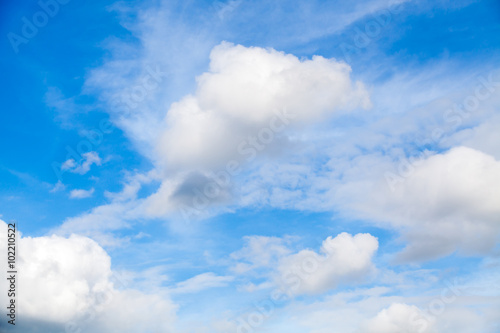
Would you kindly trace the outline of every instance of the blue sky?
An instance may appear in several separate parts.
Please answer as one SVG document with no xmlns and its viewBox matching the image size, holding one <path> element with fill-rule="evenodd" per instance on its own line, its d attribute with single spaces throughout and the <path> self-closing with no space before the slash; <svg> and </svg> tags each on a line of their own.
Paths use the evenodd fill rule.
<svg viewBox="0 0 500 333">
<path fill-rule="evenodd" d="M 1 39 L 0 198 L 0 219 L 8 223 L 14 220 L 21 233 L 19 254 L 20 304 L 18 326 L 0 325 L 13 332 L 65 331 L 102 332 L 319 332 L 499 332 L 498 298 L 500 214 L 500 113 L 500 5 L 498 1 L 414 1 L 410 0 L 316 1 L 109 1 L 89 2 L 45 0 L 1 4 Z M 271 296 L 276 289 L 289 295 L 278 303 Z M 107 295 L 105 303 L 97 302 L 101 294 Z"/>
</svg>

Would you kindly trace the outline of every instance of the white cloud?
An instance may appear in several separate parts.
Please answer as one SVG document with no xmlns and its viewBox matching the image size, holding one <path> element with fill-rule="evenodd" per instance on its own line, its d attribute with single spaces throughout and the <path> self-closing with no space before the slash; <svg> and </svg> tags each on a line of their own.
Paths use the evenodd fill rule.
<svg viewBox="0 0 500 333">
<path fill-rule="evenodd" d="M 91 212 L 82 214 L 78 216 L 67 218 L 62 225 L 53 230 L 54 234 L 66 236 L 76 233 L 84 235 L 96 240 L 103 246 L 116 246 L 121 245 L 129 239 L 125 238 L 119 238 L 112 234 L 113 231 L 129 228 L 131 224 L 130 220 L 135 220 L 145 215 L 141 211 L 137 211 L 137 207 L 140 202 L 130 201 L 132 202 L 115 202 L 93 208 Z"/>
<path fill-rule="evenodd" d="M 96 189 L 92 188 L 88 190 L 80 189 L 75 189 L 71 191 L 70 192 L 70 198 L 73 199 L 79 199 L 88 198 L 92 196 L 95 190 Z"/>
<path fill-rule="evenodd" d="M 370 104 L 368 94 L 362 83 L 351 81 L 349 65 L 315 55 L 312 59 L 301 60 L 293 55 L 270 49 L 237 45 L 223 42 L 211 51 L 209 71 L 198 77 L 196 93 L 185 97 L 171 106 L 166 115 L 165 122 L 157 147 L 157 157 L 162 167 L 168 170 L 169 178 L 165 179 L 159 191 L 148 200 L 148 211 L 152 216 L 170 213 L 172 208 L 187 204 L 192 207 L 196 190 L 205 193 L 203 187 L 212 180 L 214 171 L 229 170 L 229 163 L 236 162 L 238 170 L 246 163 L 261 155 L 278 154 L 290 144 L 288 134 L 299 128 L 325 119 L 339 112 L 356 108 L 368 108 Z M 219 192 L 215 199 L 209 198 L 211 204 L 226 200 L 231 197 L 226 188 L 229 184 L 218 188 Z M 228 171 L 226 175 L 230 183 L 236 172 Z M 199 188 L 191 188 L 188 184 L 197 184 Z M 206 181 L 193 180 L 195 176 Z"/>
<path fill-rule="evenodd" d="M 76 167 L 76 161 L 73 159 L 68 159 L 62 164 L 61 169 L 62 170 L 64 171 L 69 170 L 75 167 Z"/>
<path fill-rule="evenodd" d="M 367 322 L 364 326 L 363 333 L 423 333 L 436 332 L 433 330 L 431 331 L 432 322 L 425 320 L 422 312 L 418 307 L 400 303 L 394 303 L 389 307 L 380 311 L 375 317 Z"/>
<path fill-rule="evenodd" d="M 59 180 L 50 191 L 52 193 L 58 192 L 63 190 L 67 187 Z"/>
<path fill-rule="evenodd" d="M 137 106 L 145 112 L 130 110 L 119 117 L 122 127 L 128 130 L 128 135 L 151 145 L 158 143 L 159 158 L 172 170 L 186 172 L 177 178 L 165 179 L 159 192 L 151 198 L 148 213 L 161 215 L 175 207 L 172 196 L 182 197 L 209 174 L 205 169 L 216 169 L 232 158 L 240 158 L 237 145 L 275 122 L 275 111 L 286 108 L 297 121 L 287 130 L 273 133 L 275 140 L 270 143 L 271 153 L 279 153 L 293 140 L 303 140 L 302 136 L 292 132 L 305 123 L 318 122 L 342 108 L 368 107 L 368 98 L 365 89 L 351 82 L 348 66 L 320 57 L 304 60 L 272 50 L 222 44 L 213 50 L 210 70 L 198 78 L 197 91 L 172 105 L 166 117 L 166 125 L 158 121 L 165 113 L 166 100 L 159 98 L 143 104 L 153 105 L 153 111 Z M 498 235 L 498 190 L 498 163 L 482 153 L 460 149 L 430 157 L 392 193 L 387 192 L 383 178 L 370 178 L 370 169 L 383 170 L 390 162 L 376 154 L 350 159 L 327 175 L 300 165 L 284 165 L 280 168 L 264 170 L 266 177 L 284 186 L 271 188 L 269 197 L 261 201 L 274 207 L 339 208 L 343 202 L 357 214 L 381 224 L 403 231 L 410 244 L 405 254 L 407 258 L 426 258 L 446 254 L 457 248 L 470 252 L 490 250 Z M 246 261 L 234 269 L 241 274 L 256 267 L 277 267 L 281 283 L 296 266 L 300 272 L 297 293 L 315 293 L 332 289 L 338 284 L 363 278 L 374 268 L 371 259 L 378 247 L 377 239 L 367 234 L 349 235 L 344 233 L 334 238 L 328 238 L 319 252 L 304 250 L 291 255 L 283 240 L 271 237 L 251 237 L 244 249 L 233 254 L 233 259 Z M 136 291 L 121 291 L 105 306 L 91 325 L 94 331 L 168 331 L 173 320 L 172 305 L 158 296 L 146 295 Z M 128 226 L 128 221 L 146 216 L 138 206 L 137 194 L 142 184 L 132 182 L 119 194 L 105 193 L 114 203 L 94 209 L 93 213 L 66 220 L 61 230 L 89 230 L 120 229 Z M 56 279 L 61 273 L 76 268 L 59 256 L 48 267 L 46 258 L 40 259 L 41 265 L 33 270 L 39 275 L 48 274 L 65 285 L 61 293 L 71 298 L 70 307 L 61 311 L 62 315 L 73 308 L 85 308 L 87 302 L 79 300 L 93 293 L 99 283 L 109 287 L 109 262 L 105 262 L 106 254 L 90 252 L 104 264 L 92 273 L 83 265 L 78 272 Z M 139 14 L 144 28 L 133 32 L 144 44 L 146 56 L 136 61 L 113 62 L 112 70 L 125 76 L 138 68 L 131 65 L 161 58 L 170 59 L 171 53 L 190 62 L 194 56 L 177 47 L 182 43 L 194 53 L 204 54 L 192 44 L 200 45 L 200 41 L 178 37 L 180 44 L 165 42 L 172 53 L 160 52 L 158 31 L 163 30 L 165 34 L 182 29 L 165 29 L 164 11 L 163 7 L 156 16 L 150 9 Z M 285 32 L 308 30 L 300 37 L 303 41 L 330 33 L 374 9 L 384 8 L 385 1 L 374 1 L 355 6 L 360 12 L 348 11 L 333 23 L 329 12 L 313 16 L 323 23 L 320 29 L 305 29 L 302 20 L 296 20 L 294 28 L 280 33 L 294 39 L 297 35 Z M 411 332 L 407 319 L 419 311 L 416 307 L 396 302 L 374 316 L 368 326 L 369 332 Z M 72 258 L 88 260 L 83 245 L 95 250 L 99 248 L 83 237 L 73 236 L 68 239 L 54 236 L 39 239 L 46 251 L 56 247 Z M 233 277 L 205 273 L 177 284 L 177 292 L 186 293 L 226 285 Z M 322 312 L 291 313 L 314 319 L 321 317 L 327 321 L 337 311 L 339 325 L 361 304 L 356 304 L 344 312 L 340 301 L 340 306 L 323 306 Z M 86 157 L 80 165 L 74 160 L 65 161 L 63 168 L 79 174 L 86 174 L 93 164 L 99 165 L 101 161 L 98 154 Z M 414 106 L 418 100 L 428 98 L 428 92 L 424 90 L 407 94 L 395 94 L 392 88 L 389 99 Z M 458 317 L 461 325 L 454 323 L 457 329 L 448 329 L 453 332 L 479 320 L 476 314 L 463 310 Z M 493 143 L 497 136 L 491 134 L 495 127 L 491 125 L 480 136 L 481 147 L 488 143 L 489 149 L 497 151 Z M 89 191 L 75 189 L 70 195 L 75 198 L 87 196 Z M 108 274 L 99 281 L 85 275 L 99 272 Z M 101 75 L 111 85 L 121 85 L 123 81 Z M 292 10 L 307 13 L 308 5 L 302 5 Z M 31 246 L 32 255 L 43 254 L 37 246 Z M 381 134 L 371 145 L 383 142 L 387 137 Z M 159 89 L 159 95 L 176 95 L 168 90 Z M 320 332 L 330 332 L 338 326 L 330 325 Z M 398 130 L 404 132 L 413 127 L 398 125 Z M 156 33 L 150 39 L 144 32 L 148 29 Z M 250 191 L 254 198 L 261 197 L 252 187 Z M 311 198 L 320 191 L 328 196 Z M 311 186 L 309 194 L 300 187 Z M 204 169 L 194 176 L 189 171 Z M 128 54 L 120 48 L 115 54 Z M 52 281 L 42 278 L 53 289 Z M 154 318 L 168 318 L 160 323 Z M 350 164 L 361 167 L 349 170 Z M 123 86 L 133 87 L 128 80 Z M 261 45 L 277 45 L 272 43 L 257 43 Z M 352 137 L 359 133 L 347 131 Z M 329 165 L 338 161 L 332 158 Z"/>
<path fill-rule="evenodd" d="M 164 332 L 173 325 L 176 308 L 167 297 L 144 294 L 136 290 L 128 289 L 126 285 L 115 278 L 111 269 L 111 261 L 109 255 L 95 242 L 88 238 L 76 235 L 66 238 L 57 236 L 33 237 L 22 237 L 18 234 L 17 246 L 18 286 L 17 303 L 22 304 L 18 309 L 18 316 L 24 321 L 38 321 L 52 323 L 62 330 L 71 325 L 85 330 L 90 327 L 92 332 L 136 332 L 138 327 L 146 327 L 151 332 Z M 6 250 L 6 224 L 0 220 L 0 249 Z M 23 332 L 36 332 L 36 326 L 24 328 Z M 7 290 L 5 279 L 0 282 L 1 290 Z M 7 299 L 2 295 L 1 304 L 3 309 Z M 7 268 L 2 263 L 3 271 Z M 162 321 L 157 320 L 161 314 Z"/>
<path fill-rule="evenodd" d="M 236 273 L 241 274 L 256 268 L 269 267 L 273 265 L 276 265 L 278 260 L 287 255 L 292 251 L 287 246 L 291 238 L 266 237 L 264 236 L 247 236 L 244 238 L 246 245 L 238 251 L 231 254 L 231 258 L 239 262 L 231 269 Z"/>
<path fill-rule="evenodd" d="M 45 103 L 51 108 L 55 111 L 55 120 L 59 121 L 62 127 L 69 129 L 75 127 L 74 115 L 80 110 L 88 110 L 89 108 L 76 103 L 76 98 L 74 97 L 69 98 L 65 97 L 61 90 L 56 87 L 48 87 L 47 91 L 45 95 Z"/>
<path fill-rule="evenodd" d="M 166 116 L 166 126 L 158 147 L 161 156 L 166 159 L 169 168 L 180 168 L 219 167 L 238 154 L 238 145 L 251 135 L 257 135 L 260 129 L 269 125 L 276 116 L 276 112 L 284 110 L 295 117 L 294 121 L 298 123 L 317 121 L 339 110 L 370 106 L 368 94 L 360 82 L 353 83 L 349 77 L 350 67 L 334 60 L 316 56 L 309 60 L 300 60 L 295 56 L 274 50 L 223 43 L 213 49 L 210 56 L 210 70 L 198 77 L 196 94 L 187 96 L 178 102 L 173 104 Z M 274 124 L 282 128 L 283 122 L 278 117 Z"/>
<path fill-rule="evenodd" d="M 231 276 L 218 276 L 211 272 L 200 274 L 189 279 L 178 283 L 176 285 L 172 290 L 173 293 L 195 293 L 207 289 L 227 286 L 227 284 L 235 279 Z"/>
<path fill-rule="evenodd" d="M 378 223 L 382 226 L 395 228 L 402 231 L 409 244 L 402 254 L 401 259 L 408 260 L 423 260 L 450 254 L 457 249 L 467 254 L 487 253 L 494 247 L 500 234 L 498 219 L 500 215 L 500 161 L 482 152 L 467 147 L 456 147 L 445 153 L 432 155 L 417 161 L 412 165 L 404 165 L 402 174 L 392 174 L 388 186 L 383 169 L 392 170 L 391 164 L 384 163 L 382 158 L 366 158 L 358 160 L 358 165 L 350 170 L 345 178 L 351 180 L 341 184 L 335 192 L 335 199 L 353 214 Z M 367 176 L 367 168 L 378 170 Z"/>
<path fill-rule="evenodd" d="M 126 228 L 130 228 L 134 221 L 136 221 L 147 216 L 142 206 L 143 200 L 137 198 L 137 194 L 143 184 L 149 184 L 157 178 L 157 172 L 153 171 L 145 174 L 140 173 L 127 176 L 123 184 L 122 190 L 118 192 L 105 192 L 105 196 L 112 201 L 107 204 L 95 207 L 89 212 L 65 219 L 64 223 L 51 231 L 58 235 L 68 236 L 74 233 L 87 236 L 97 241 L 103 246 L 114 246 L 122 245 L 131 239 L 128 237 L 116 237 L 112 232 Z"/>
<path fill-rule="evenodd" d="M 394 149 L 386 153 L 353 153 L 347 158 L 343 155 L 332 157 L 326 166 L 304 167 L 303 162 L 276 163 L 263 166 L 252 174 L 249 181 L 241 187 L 244 205 L 268 205 L 285 209 L 296 209 L 339 212 L 346 219 L 361 219 L 380 227 L 400 232 L 402 243 L 407 242 L 407 247 L 397 259 L 405 261 L 419 261 L 432 259 L 448 255 L 457 250 L 466 255 L 478 255 L 490 253 L 498 243 L 500 234 L 498 219 L 500 215 L 500 160 L 475 149 L 464 147 L 456 147 L 442 153 L 428 152 L 416 158 L 397 158 L 406 156 L 402 150 Z"/>
<path fill-rule="evenodd" d="M 269 311 L 270 307 L 269 302 L 262 302 L 248 312 L 239 317 L 245 320 L 244 324 L 236 320 L 237 325 L 233 328 L 233 332 L 239 328 L 244 333 L 246 327 L 256 330 L 267 330 L 271 332 L 280 332 L 284 331 L 294 333 L 308 332 L 321 333 L 372 333 L 379 332 L 388 333 L 392 332 L 403 333 L 467 333 L 480 332 L 495 333 L 500 322 L 500 316 L 496 310 L 500 301 L 498 297 L 484 296 L 474 296 L 460 292 L 458 297 L 452 298 L 453 292 L 437 289 L 430 291 L 423 286 L 417 283 L 410 293 L 406 287 L 405 292 L 412 295 L 401 295 L 401 285 L 393 285 L 389 287 L 376 287 L 365 289 L 352 289 L 328 295 L 313 301 L 309 298 L 288 303 L 282 307 L 277 304 Z M 251 319 L 262 315 L 265 319 L 263 323 Z M 449 299 L 443 303 L 443 295 Z M 266 304 L 265 310 L 261 307 Z"/>
<path fill-rule="evenodd" d="M 118 333 L 125 332 L 146 332 L 157 333 L 174 332 L 174 323 L 176 319 L 175 311 L 177 307 L 160 295 L 151 295 L 142 293 L 136 290 L 125 290 L 117 293 L 103 310 L 96 315 L 95 321 L 91 321 L 88 326 L 88 332 Z"/>
<path fill-rule="evenodd" d="M 371 260 L 378 248 L 378 242 L 376 238 L 369 234 L 358 234 L 353 236 L 347 233 L 341 233 L 334 238 L 328 237 L 323 243 L 319 253 L 307 249 L 286 257 L 282 258 L 278 270 L 277 283 L 285 290 L 289 290 L 294 293 L 299 294 L 314 294 L 324 292 L 334 288 L 340 283 L 347 283 L 358 282 L 366 278 L 375 268 Z"/>
<path fill-rule="evenodd" d="M 500 141 L 500 132 L 496 129 L 500 128 L 500 116 L 497 115 L 474 127 L 468 127 L 457 132 L 448 139 L 444 144 L 450 148 L 454 146 L 461 145 L 481 151 L 495 157 L 498 160 L 500 160 L 500 148 L 498 144 Z M 500 102 L 500 93 L 499 96 L 499 104 Z"/>
<path fill-rule="evenodd" d="M 69 159 L 64 162 L 61 167 L 61 171 L 69 171 L 73 173 L 81 174 L 82 175 L 87 173 L 90 169 L 93 164 L 97 165 L 101 165 L 102 161 L 97 152 L 89 152 L 82 154 L 81 160 L 77 162 L 73 159 Z"/>
<path fill-rule="evenodd" d="M 363 17 L 386 9 L 405 1 L 370 0 L 353 3 L 338 2 L 326 3 L 299 2 L 292 8 L 285 3 L 277 3 L 272 8 L 264 1 L 249 3 L 234 1 L 224 1 L 204 5 L 198 20 L 191 20 L 187 25 L 183 15 L 178 15 L 178 2 L 164 0 L 151 7 L 141 6 L 137 7 L 133 4 L 117 3 L 109 7 L 121 20 L 122 26 L 130 31 L 137 39 L 137 43 L 132 46 L 129 42 L 114 39 L 106 41 L 105 46 L 111 57 L 105 60 L 103 65 L 91 71 L 85 84 L 85 92 L 98 94 L 101 101 L 106 102 L 114 124 L 120 127 L 141 153 L 149 157 L 153 157 L 154 143 L 162 129 L 160 125 L 165 111 L 164 107 L 180 99 L 193 89 L 193 77 L 206 70 L 206 60 L 211 50 L 224 39 L 237 40 L 237 36 L 233 35 L 235 23 L 242 34 L 253 36 L 255 45 L 273 45 L 280 49 L 288 49 L 299 40 L 305 45 L 309 42 L 341 31 Z M 164 75 L 156 90 L 148 91 L 144 98 L 131 98 L 131 93 L 135 87 L 142 85 L 147 66 L 158 67 Z M 274 33 L 266 34 L 254 33 L 264 25 Z M 186 8 L 200 10 L 199 6 L 189 4 Z M 138 16 L 129 17 L 132 11 L 138 11 Z M 284 20 L 275 21 L 276 16 Z M 285 9 L 288 15 L 283 15 Z"/>
</svg>

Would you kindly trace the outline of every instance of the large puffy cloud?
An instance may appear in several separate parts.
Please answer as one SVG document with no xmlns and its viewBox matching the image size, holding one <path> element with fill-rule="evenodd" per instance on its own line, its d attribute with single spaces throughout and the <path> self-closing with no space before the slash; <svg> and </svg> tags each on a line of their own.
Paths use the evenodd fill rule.
<svg viewBox="0 0 500 333">
<path fill-rule="evenodd" d="M 146 327 L 152 332 L 162 332 L 169 331 L 173 324 L 176 306 L 166 297 L 145 294 L 127 287 L 127 282 L 113 275 L 110 257 L 97 243 L 86 237 L 74 235 L 67 238 L 57 236 L 35 237 L 18 237 L 17 246 L 17 273 L 18 280 L 16 301 L 19 306 L 17 310 L 18 317 L 22 318 L 21 325 L 31 322 L 44 322 L 59 330 L 68 329 L 74 331 L 80 329 L 84 332 L 135 332 Z M 7 225 L 0 219 L 0 248 L 6 252 L 6 235 Z M 36 332 L 36 325 L 27 325 L 22 332 Z M 1 279 L 0 286 L 1 290 L 7 290 L 6 279 Z M 1 304 L 3 309 L 8 300 L 2 293 Z M 162 320 L 157 319 L 161 316 Z"/>
<path fill-rule="evenodd" d="M 334 195 L 357 215 L 384 225 L 388 225 L 402 231 L 409 244 L 400 257 L 405 260 L 423 260 L 449 254 L 458 249 L 468 254 L 486 253 L 492 249 L 498 241 L 500 229 L 500 162 L 491 156 L 476 150 L 464 147 L 457 147 L 441 154 L 435 154 L 407 164 L 400 164 L 400 173 L 385 174 L 379 173 L 379 179 L 363 179 L 361 172 L 367 165 L 352 169 L 348 177 L 358 177 L 357 181 L 344 183 Z M 381 167 L 372 164 L 371 167 L 376 169 Z"/>
<path fill-rule="evenodd" d="M 21 239 L 19 246 L 19 262 L 21 298 L 27 297 L 19 301 L 23 303 L 23 314 L 32 317 L 40 316 L 49 321 L 68 321 L 82 311 L 87 310 L 93 297 L 111 288 L 109 279 L 111 275 L 109 255 L 93 241 L 87 238 L 79 236 L 73 236 L 66 238 L 52 236 L 33 238 L 29 237 Z"/>
<path fill-rule="evenodd" d="M 158 162 L 169 173 L 158 192 L 147 201 L 147 211 L 152 215 L 162 215 L 172 210 L 172 206 L 193 205 L 196 190 L 203 193 L 215 191 L 205 190 L 203 186 L 214 180 L 214 172 L 225 172 L 221 185 L 216 183 L 217 195 L 203 194 L 212 203 L 227 201 L 231 196 L 228 179 L 240 172 L 242 164 L 254 160 L 258 155 L 271 154 L 276 155 L 290 145 L 290 134 L 295 129 L 324 119 L 339 111 L 357 108 L 368 108 L 370 103 L 367 91 L 360 82 L 353 82 L 350 77 L 350 67 L 343 63 L 317 56 L 311 59 L 301 60 L 290 54 L 257 47 L 245 47 L 224 42 L 211 50 L 209 71 L 197 77 L 197 91 L 172 104 L 166 115 L 164 129 L 157 144 Z M 199 197 L 198 201 L 207 199 Z"/>
<path fill-rule="evenodd" d="M 219 167 L 236 156 L 239 144 L 252 135 L 256 136 L 262 128 L 268 127 L 276 132 L 290 121 L 279 119 L 276 114 L 286 112 L 298 123 L 316 121 L 341 109 L 350 109 L 361 106 L 365 108 L 370 106 L 368 95 L 361 82 L 353 83 L 350 78 L 350 66 L 318 55 L 309 60 L 301 60 L 290 54 L 257 47 L 245 47 L 224 42 L 212 50 L 210 57 L 210 70 L 197 78 L 197 89 L 195 94 L 187 96 L 178 102 L 172 105 L 166 116 L 166 127 L 158 147 L 160 154 L 166 158 L 170 167 L 197 168 L 201 166 Z"/>
<path fill-rule="evenodd" d="M 107 103 L 114 123 L 119 126 L 141 152 L 149 157 L 153 156 L 152 147 L 155 138 L 161 131 L 160 121 L 164 114 L 163 106 L 171 104 L 193 89 L 192 78 L 202 72 L 206 67 L 206 59 L 213 47 L 225 39 L 237 40 L 241 39 L 234 32 L 243 30 L 242 36 L 252 36 L 255 45 L 272 45 L 280 49 L 289 49 L 299 39 L 303 44 L 341 31 L 366 15 L 375 13 L 401 3 L 406 0 L 383 1 L 379 0 L 369 0 L 353 3 L 337 1 L 329 3 L 317 2 L 297 2 L 292 8 L 287 2 L 277 2 L 271 8 L 266 1 L 247 3 L 243 1 L 231 1 L 200 4 L 187 4 L 176 1 L 167 1 L 163 0 L 150 7 L 141 5 L 118 3 L 109 8 L 117 13 L 123 26 L 137 38 L 137 44 L 115 39 L 109 40 L 104 44 L 110 55 L 103 64 L 89 73 L 85 86 L 85 92 L 95 92 L 103 102 Z M 143 81 L 150 69 L 156 71 L 157 67 L 162 74 L 157 87 L 151 90 L 146 89 L 146 96 L 133 97 L 135 91 L 143 86 Z M 186 23 L 187 14 L 194 9 L 198 16 L 190 18 Z M 256 33 L 263 26 L 268 26 L 267 33 Z M 131 11 L 137 12 L 137 16 L 130 18 Z M 178 14 L 179 8 L 183 8 L 183 15 Z"/>
<path fill-rule="evenodd" d="M 307 249 L 283 258 L 278 268 L 278 275 L 277 279 L 279 286 L 296 294 L 302 294 L 306 293 L 311 294 L 320 293 L 336 287 L 340 283 L 360 281 L 375 269 L 371 259 L 378 248 L 378 242 L 376 238 L 369 234 L 358 234 L 353 236 L 347 233 L 342 233 L 334 238 L 328 237 L 323 243 L 319 253 Z"/>
</svg>

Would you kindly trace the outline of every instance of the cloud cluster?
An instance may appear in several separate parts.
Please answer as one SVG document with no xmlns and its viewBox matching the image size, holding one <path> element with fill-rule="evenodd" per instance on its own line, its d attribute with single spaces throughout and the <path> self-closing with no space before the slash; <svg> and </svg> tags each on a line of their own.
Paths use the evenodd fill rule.
<svg viewBox="0 0 500 333">
<path fill-rule="evenodd" d="M 125 283 L 115 278 L 111 269 L 111 261 L 109 255 L 94 241 L 86 237 L 75 235 L 65 238 L 53 235 L 41 237 L 18 237 L 17 244 L 18 286 L 17 303 L 23 305 L 18 308 L 18 316 L 27 322 L 36 321 L 49 323 L 60 330 L 81 328 L 83 332 L 135 332 L 140 328 L 147 327 L 150 332 L 164 332 L 169 330 L 174 323 L 176 307 L 168 298 L 147 294 L 128 288 Z M 6 252 L 6 223 L 0 220 L 0 248 Z M 36 332 L 36 326 L 24 328 L 24 333 Z M 1 302 L 2 308 L 5 308 L 6 295 L 2 295 Z M 4 279 L 0 283 L 1 290 L 7 290 Z M 159 324 L 157 318 L 161 316 L 162 320 Z M 8 271 L 3 263 L 4 271 Z"/>
<path fill-rule="evenodd" d="M 378 239 L 370 234 L 360 234 L 352 235 L 344 232 L 334 237 L 328 237 L 322 244 L 318 252 L 308 249 L 295 252 L 290 247 L 292 238 L 288 236 L 283 238 L 259 236 L 245 236 L 246 245 L 241 249 L 231 254 L 231 258 L 237 262 L 230 269 L 241 276 L 263 275 L 269 277 L 268 281 L 259 286 L 249 284 L 247 290 L 253 290 L 275 286 L 286 294 L 316 294 L 332 290 L 342 283 L 358 283 L 364 281 L 375 269 L 372 259 L 378 248 Z"/>
<path fill-rule="evenodd" d="M 311 302 L 309 298 L 305 300 L 297 300 L 278 310 L 274 309 L 274 314 L 279 311 L 279 317 L 268 318 L 265 328 L 272 332 L 285 330 L 293 333 L 310 332 L 327 333 L 331 332 L 346 333 L 463 333 L 483 332 L 496 333 L 500 318 L 497 310 L 499 302 L 498 297 L 482 296 L 468 293 L 461 289 L 459 290 L 466 293 L 443 306 L 436 305 L 436 300 L 442 298 L 443 290 L 438 289 L 422 291 L 422 285 L 416 285 L 408 290 L 408 284 L 404 287 L 408 295 L 400 295 L 402 285 L 396 283 L 389 287 L 357 288 L 342 291 Z M 252 325 L 253 330 L 263 329 L 258 325 Z M 259 313 L 264 314 L 264 309 Z M 447 297 L 452 293 L 446 293 Z M 236 327 L 231 330 L 236 331 Z"/>
<path fill-rule="evenodd" d="M 372 262 L 372 258 L 378 248 L 378 239 L 369 234 L 361 234 L 351 235 L 347 233 L 341 233 L 334 238 L 328 237 L 323 243 L 319 253 L 308 249 L 303 250 L 295 254 L 282 258 L 281 262 L 278 268 L 278 275 L 277 279 L 278 283 L 282 288 L 289 289 L 296 294 L 315 294 L 327 291 L 333 289 L 340 283 L 350 283 L 357 282 L 366 278 L 375 268 Z"/>
<path fill-rule="evenodd" d="M 446 256 L 458 250 L 463 255 L 483 255 L 491 252 L 498 243 L 500 234 L 500 160 L 482 151 L 464 146 L 458 146 L 439 153 L 426 151 L 406 157 L 404 152 L 395 149 L 386 153 L 373 152 L 359 155 L 355 153 L 347 159 L 342 151 L 339 156 L 332 156 L 325 166 L 307 165 L 297 158 L 286 163 L 270 163 L 256 170 L 242 189 L 245 205 L 268 205 L 285 209 L 296 209 L 337 212 L 347 219 L 363 220 L 377 226 L 400 233 L 400 241 L 408 245 L 396 258 L 401 261 L 423 261 Z"/>
<path fill-rule="evenodd" d="M 157 145 L 158 162 L 169 174 L 157 193 L 150 198 L 148 211 L 153 215 L 162 215 L 172 210 L 172 204 L 193 206 L 209 197 L 211 204 L 231 197 L 226 189 L 234 176 L 240 172 L 243 164 L 254 160 L 258 155 L 277 154 L 290 144 L 289 133 L 294 129 L 323 120 L 337 112 L 370 106 L 368 94 L 362 83 L 352 81 L 350 77 L 350 67 L 344 63 L 318 56 L 302 60 L 290 54 L 257 47 L 246 47 L 223 42 L 211 51 L 209 71 L 197 77 L 196 92 L 172 104 L 166 115 L 164 127 Z M 215 184 L 216 195 L 205 194 L 204 187 L 214 177 L 213 172 L 224 172 L 224 185 Z M 202 192 L 202 198 L 196 199 L 196 191 Z"/>
</svg>

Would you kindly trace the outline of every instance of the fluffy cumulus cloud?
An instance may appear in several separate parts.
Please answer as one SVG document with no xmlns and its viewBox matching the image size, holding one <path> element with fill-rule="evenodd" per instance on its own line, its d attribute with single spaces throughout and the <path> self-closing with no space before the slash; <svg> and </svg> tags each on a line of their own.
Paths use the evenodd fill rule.
<svg viewBox="0 0 500 333">
<path fill-rule="evenodd" d="M 350 77 L 350 67 L 344 63 L 318 56 L 300 61 L 296 56 L 271 49 L 235 45 L 224 42 L 211 51 L 209 71 L 198 77 L 196 92 L 172 104 L 166 115 L 164 128 L 157 145 L 158 158 L 162 167 L 169 171 L 169 175 L 182 174 L 176 182 L 171 177 L 165 181 L 157 194 L 151 198 L 150 212 L 162 214 L 169 210 L 168 202 L 180 198 L 190 183 L 200 183 L 196 179 L 210 176 L 209 171 L 222 171 L 226 173 L 223 182 L 238 173 L 243 163 L 254 160 L 257 156 L 271 153 L 278 154 L 289 145 L 289 133 L 295 129 L 324 119 L 339 111 L 370 107 L 368 94 L 362 83 L 352 81 Z M 192 198 L 193 188 L 187 190 Z M 218 199 L 225 196 L 217 193 Z"/>
<path fill-rule="evenodd" d="M 307 249 L 283 258 L 278 268 L 278 273 L 277 282 L 283 288 L 297 294 L 314 294 L 324 292 L 334 288 L 340 283 L 360 281 L 368 276 L 375 268 L 372 262 L 372 258 L 378 248 L 378 239 L 369 234 L 363 234 L 351 235 L 347 233 L 342 233 L 334 238 L 328 237 L 323 243 L 319 253 Z"/>
<path fill-rule="evenodd" d="M 368 108 L 370 104 L 367 92 L 361 83 L 351 81 L 350 76 L 350 67 L 344 63 L 318 56 L 305 60 L 300 60 L 295 56 L 274 50 L 255 47 L 245 47 L 224 42 L 213 49 L 210 56 L 210 67 L 208 71 L 197 78 L 197 89 L 195 94 L 187 96 L 172 105 L 166 116 L 166 127 L 158 146 L 161 156 L 165 157 L 170 167 L 178 167 L 219 166 L 235 156 L 238 151 L 242 152 L 249 136 L 255 136 L 257 141 L 267 141 L 272 131 L 277 136 L 292 120 L 297 123 L 317 121 L 339 110 L 360 107 Z"/>
<path fill-rule="evenodd" d="M 111 269 L 111 261 L 109 255 L 94 241 L 86 237 L 74 235 L 65 238 L 53 235 L 42 237 L 18 237 L 17 245 L 18 285 L 17 303 L 23 305 L 18 308 L 18 316 L 23 318 L 21 325 L 31 322 L 40 322 L 50 324 L 53 329 L 63 330 L 65 329 L 98 332 L 136 332 L 139 328 L 148 327 L 150 332 L 167 332 L 173 324 L 176 308 L 168 298 L 149 295 L 127 288 L 126 282 L 116 278 Z M 6 250 L 6 224 L 0 220 L 0 248 Z M 29 325 L 22 332 L 33 332 L 35 325 Z M 7 290 L 5 279 L 0 282 L 1 290 Z M 160 316 L 167 319 L 158 324 L 155 319 Z M 6 304 L 6 297 L 2 296 L 2 307 Z"/>
<path fill-rule="evenodd" d="M 402 231 L 409 244 L 402 254 L 400 259 L 409 260 L 421 260 L 447 255 L 458 249 L 468 254 L 486 253 L 494 247 L 500 234 L 500 161 L 489 155 L 467 147 L 457 147 L 441 154 L 436 154 L 399 165 L 400 172 L 387 174 L 384 178 L 380 173 L 380 178 L 343 184 L 336 194 L 337 197 L 344 196 L 353 202 L 347 204 L 355 213 L 373 221 L 377 221 L 383 225 L 388 225 Z M 353 175 L 362 180 L 360 169 L 355 169 Z"/>
</svg>

